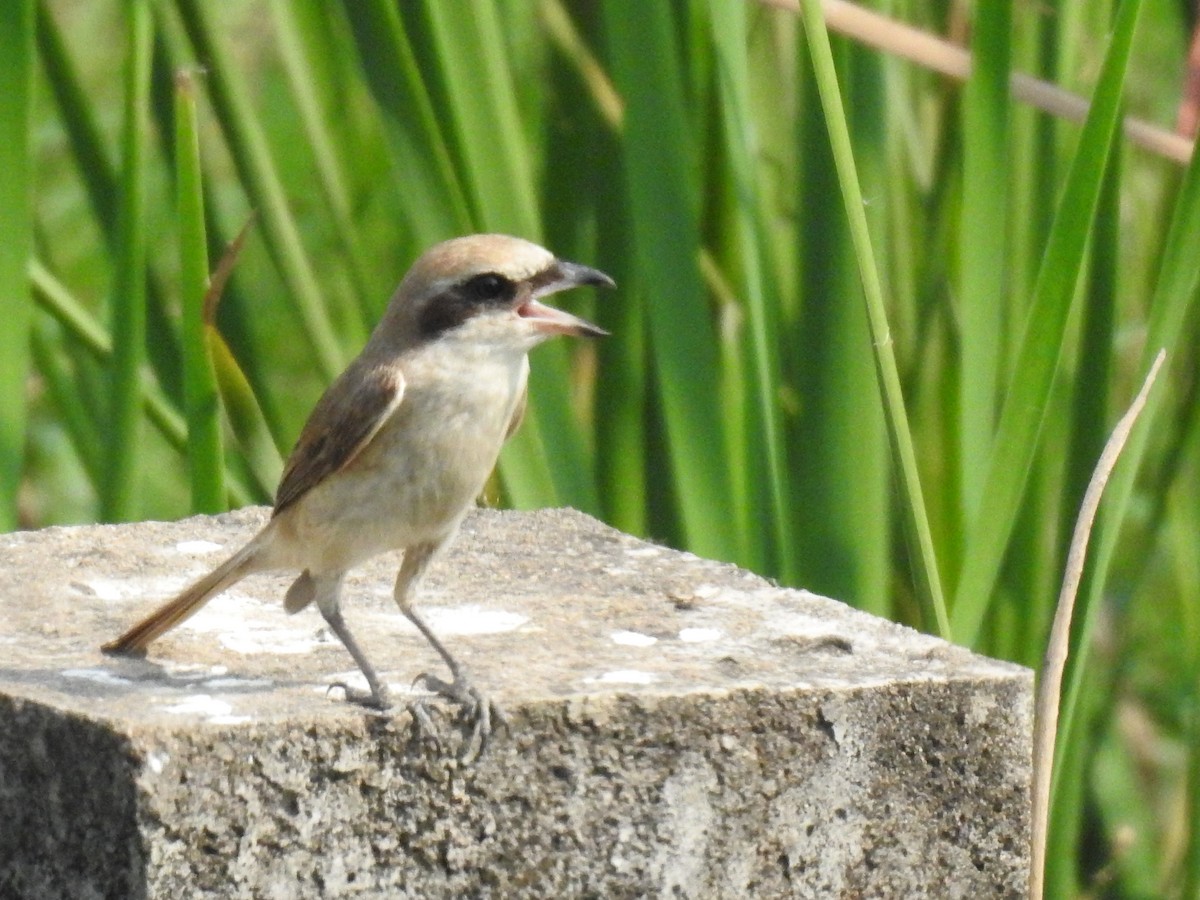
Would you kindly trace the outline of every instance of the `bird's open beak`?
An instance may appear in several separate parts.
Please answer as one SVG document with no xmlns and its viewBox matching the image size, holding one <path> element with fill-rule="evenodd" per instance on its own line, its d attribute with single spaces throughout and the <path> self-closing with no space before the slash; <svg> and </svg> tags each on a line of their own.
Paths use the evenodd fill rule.
<svg viewBox="0 0 1200 900">
<path fill-rule="evenodd" d="M 575 336 L 598 337 L 607 336 L 608 332 L 585 320 L 553 307 L 540 303 L 540 298 L 575 287 L 587 285 L 610 288 L 615 288 L 615 283 L 609 276 L 598 270 L 579 264 L 558 259 L 554 264 L 532 279 L 532 291 L 528 299 L 517 307 L 517 314 L 531 322 L 535 328 L 548 334 L 563 334 Z"/>
</svg>

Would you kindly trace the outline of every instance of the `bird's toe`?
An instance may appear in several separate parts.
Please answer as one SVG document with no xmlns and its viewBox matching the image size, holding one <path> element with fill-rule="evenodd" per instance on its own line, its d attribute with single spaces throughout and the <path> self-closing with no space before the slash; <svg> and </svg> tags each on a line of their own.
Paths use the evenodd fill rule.
<svg viewBox="0 0 1200 900">
<path fill-rule="evenodd" d="M 487 750 L 498 726 L 507 731 L 508 722 L 500 707 L 486 697 L 466 679 L 460 675 L 450 682 L 430 673 L 423 673 L 415 679 L 413 684 L 450 701 L 458 707 L 460 721 L 469 729 L 458 755 L 459 761 L 468 764 L 475 761 Z M 413 704 L 422 708 L 423 725 L 429 721 L 428 712 L 424 710 L 422 700 Z M 415 720 L 420 717 L 414 712 Z"/>
<path fill-rule="evenodd" d="M 374 711 L 387 711 L 392 705 L 388 691 L 384 686 L 378 685 L 369 690 L 363 690 L 352 686 L 345 682 L 335 681 L 329 685 L 327 693 L 337 689 L 341 690 L 346 701 Z"/>
</svg>

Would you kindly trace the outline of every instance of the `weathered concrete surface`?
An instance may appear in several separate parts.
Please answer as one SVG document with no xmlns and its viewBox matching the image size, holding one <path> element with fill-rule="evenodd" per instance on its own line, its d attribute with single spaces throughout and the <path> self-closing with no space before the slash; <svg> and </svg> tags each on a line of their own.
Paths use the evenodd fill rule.
<svg viewBox="0 0 1200 900">
<path fill-rule="evenodd" d="M 777 589 L 748 573 L 636 541 L 571 511 L 473 514 L 454 550 L 436 566 L 422 598 L 430 620 L 512 721 L 486 756 L 469 769 L 414 737 L 408 712 L 382 717 L 351 707 L 325 688 L 354 667 L 311 608 L 290 619 L 281 611 L 287 576 L 250 578 L 155 645 L 149 661 L 109 660 L 96 648 L 231 551 L 264 521 L 265 511 L 116 527 L 67 528 L 0 536 L 0 897 L 570 896 L 591 897 L 1020 897 L 1026 888 L 1031 679 L 1028 671 L 982 658 L 804 592 Z M 388 556 L 361 570 L 348 584 L 346 617 L 400 699 L 413 677 L 437 660 L 392 606 L 389 591 L 397 560 Z"/>
</svg>

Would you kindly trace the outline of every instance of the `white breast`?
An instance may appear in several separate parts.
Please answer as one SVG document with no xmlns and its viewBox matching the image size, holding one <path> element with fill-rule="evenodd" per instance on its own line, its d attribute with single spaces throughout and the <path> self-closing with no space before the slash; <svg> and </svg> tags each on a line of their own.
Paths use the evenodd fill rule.
<svg viewBox="0 0 1200 900">
<path fill-rule="evenodd" d="M 393 416 L 351 466 L 311 490 L 297 505 L 294 527 L 314 557 L 310 569 L 346 569 L 382 551 L 441 540 L 452 532 L 478 496 L 495 464 L 514 411 L 524 392 L 528 374 L 527 354 L 470 342 L 437 342 L 405 361 L 405 396 Z"/>
</svg>

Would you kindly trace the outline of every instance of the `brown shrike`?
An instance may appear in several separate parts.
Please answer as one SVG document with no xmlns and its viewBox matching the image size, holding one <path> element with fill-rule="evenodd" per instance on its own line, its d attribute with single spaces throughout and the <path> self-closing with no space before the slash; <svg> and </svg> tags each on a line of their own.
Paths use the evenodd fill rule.
<svg viewBox="0 0 1200 900">
<path fill-rule="evenodd" d="M 300 570 L 283 603 L 290 614 L 314 604 L 365 675 L 368 693 L 341 685 L 348 699 L 379 710 L 390 706 L 386 689 L 349 630 L 340 611 L 341 585 L 349 569 L 386 550 L 405 550 L 393 593 L 398 606 L 450 668 L 450 682 L 426 673 L 418 678 L 427 688 L 463 706 L 473 722 L 472 743 L 483 749 L 496 709 L 469 682 L 461 666 L 413 608 L 417 584 L 432 559 L 451 542 L 465 514 L 479 496 L 505 442 L 520 425 L 526 402 L 529 350 L 553 335 L 601 336 L 607 333 L 590 323 L 539 302 L 545 295 L 582 285 L 614 287 L 613 280 L 598 270 L 558 259 L 537 244 L 503 235 L 476 235 L 445 241 L 426 252 L 409 270 L 364 349 L 318 401 L 286 464 L 268 525 L 224 563 L 102 649 L 111 654 L 144 655 L 149 644 L 197 611 L 207 600 L 252 573 L 285 569 Z M 421 724 L 429 724 L 420 706 L 413 708 Z"/>
</svg>

